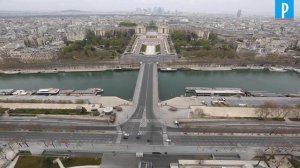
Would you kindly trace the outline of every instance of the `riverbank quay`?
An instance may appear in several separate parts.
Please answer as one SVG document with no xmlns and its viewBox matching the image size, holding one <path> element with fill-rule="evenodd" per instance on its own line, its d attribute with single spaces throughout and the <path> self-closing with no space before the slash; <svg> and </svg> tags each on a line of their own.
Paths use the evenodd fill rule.
<svg viewBox="0 0 300 168">
<path fill-rule="evenodd" d="M 0 74 L 7 74 L 5 75 L 14 74 L 28 74 L 45 73 L 47 74 L 63 72 L 92 72 L 111 71 L 120 70 L 118 71 L 127 70 L 139 70 L 141 64 L 121 64 L 117 63 L 111 64 L 94 64 L 91 63 L 87 64 L 72 64 L 66 65 L 54 64 L 51 66 L 45 65 L 41 66 L 37 65 L 31 65 L 33 66 L 28 65 L 17 67 L 0 67 Z M 254 64 L 244 65 L 229 64 L 224 65 L 220 64 L 202 64 L 188 63 L 190 64 L 178 62 L 176 63 L 160 63 L 158 67 L 160 69 L 164 69 L 169 68 L 183 70 L 209 71 L 220 71 L 243 70 L 267 70 L 272 66 L 268 65 L 252 65 Z M 278 65 L 274 67 L 282 67 L 288 69 L 284 72 L 292 71 L 300 74 L 299 67 L 294 67 Z"/>
<path fill-rule="evenodd" d="M 127 106 L 132 104 L 131 102 L 117 97 L 111 96 L 63 96 L 59 95 L 51 96 L 45 96 L 29 95 L 27 96 L 0 96 L 0 102 L 3 103 L 26 103 L 33 102 L 51 104 L 76 104 L 80 105 L 85 104 L 100 104 L 105 107 L 112 107 L 125 105 Z M 63 103 L 65 102 L 72 102 L 70 103 Z"/>
<path fill-rule="evenodd" d="M 73 99 L 68 96 L 62 96 L 59 100 L 54 96 L 32 96 L 16 97 L 19 99 L 11 98 L 7 100 L 3 100 L 3 96 L 0 96 L 0 101 L 12 101 L 10 102 L 16 101 L 21 102 L 19 101 L 34 100 L 42 100 L 39 98 L 51 97 L 50 100 L 52 99 L 53 103 L 0 103 L 0 108 L 17 109 L 74 109 L 78 109 L 85 108 L 90 115 L 51 115 L 39 114 L 35 116 L 42 119 L 64 119 L 87 120 L 94 120 L 103 122 L 104 125 L 118 125 L 128 119 L 132 108 L 133 103 L 116 97 L 111 97 L 89 96 L 85 96 L 85 99 L 90 103 L 80 104 L 76 104 L 76 102 L 73 104 L 62 104 L 64 103 L 58 104 L 54 101 L 69 100 Z M 109 123 L 109 117 L 103 113 L 105 107 L 121 107 L 123 111 L 117 111 L 116 114 L 117 114 L 116 119 L 114 123 Z M 96 108 L 100 115 L 96 116 L 93 116 L 92 113 Z M 10 117 L 5 115 L 1 117 Z"/>
<path fill-rule="evenodd" d="M 277 116 L 271 116 L 271 115 L 266 118 L 262 119 L 257 112 L 259 108 L 239 107 L 218 107 L 196 106 L 192 106 L 189 108 L 178 109 L 175 111 L 170 110 L 170 106 L 160 106 L 158 112 L 161 120 L 165 125 L 170 127 L 177 128 L 175 121 L 181 124 L 187 124 L 190 126 L 223 126 L 227 124 L 231 126 L 238 125 L 248 124 L 252 126 L 256 125 L 257 126 L 265 124 L 266 125 L 279 124 L 283 125 L 289 123 L 293 128 L 296 124 L 298 128 L 299 126 L 300 122 L 292 121 L 288 118 L 295 118 L 294 114 L 289 114 L 283 118 L 273 118 Z"/>
<path fill-rule="evenodd" d="M 4 108 L 15 109 L 19 108 L 22 109 L 76 109 L 84 107 L 87 111 L 91 112 L 96 107 L 101 114 L 105 107 L 122 107 L 122 112 L 117 112 L 117 116 L 115 121 L 113 124 L 117 125 L 127 119 L 132 106 L 132 102 L 117 97 L 95 96 L 79 96 L 81 97 L 73 96 L 0 96 L 0 107 Z M 84 119 L 93 120 L 98 117 L 89 117 L 87 118 L 83 116 L 73 116 L 74 119 Z M 67 118 L 71 116 L 55 116 L 61 118 Z M 51 115 L 43 116 L 41 115 L 40 117 L 55 117 Z M 66 103 L 59 103 L 62 102 L 70 102 L 70 100 L 74 104 Z M 35 103 L 27 103 L 29 102 L 37 102 Z M 103 120 L 107 121 L 107 117 Z M 103 119 L 98 119 L 101 120 Z"/>
<path fill-rule="evenodd" d="M 276 104 L 280 106 L 285 106 L 283 105 L 290 106 L 295 106 L 299 104 L 300 104 L 300 98 L 298 97 L 226 97 L 226 104 L 229 106 L 238 107 L 242 105 L 248 107 L 257 107 L 262 105 L 267 102 L 271 102 Z M 190 97 L 176 97 L 165 101 L 161 101 L 158 106 L 168 106 L 175 107 L 179 109 L 184 108 L 189 108 L 192 106 L 196 106 L 203 105 L 212 106 L 212 102 L 214 101 L 218 101 L 219 98 L 224 98 L 222 97 L 215 97 L 197 96 L 194 96 Z"/>
<path fill-rule="evenodd" d="M 226 97 L 227 106 L 220 107 L 216 107 L 211 104 L 212 101 L 218 100 L 218 97 L 213 98 L 209 97 L 176 97 L 169 100 L 159 102 L 158 105 L 159 115 L 162 121 L 167 125 L 171 127 L 177 126 L 173 122 L 179 120 L 184 120 L 186 121 L 198 119 L 198 122 L 205 121 L 240 120 L 244 120 L 246 121 L 252 118 L 254 120 L 259 118 L 257 112 L 258 107 L 262 105 L 267 102 L 275 103 L 281 106 L 297 106 L 300 102 L 300 98 L 278 97 L 244 97 L 240 98 L 236 97 Z M 240 107 L 241 104 L 246 107 Z"/>
<path fill-rule="evenodd" d="M 161 64 L 170 65 L 195 65 L 193 64 L 205 66 L 210 65 L 214 65 L 235 66 L 245 66 L 249 65 L 264 66 L 273 66 L 288 67 L 292 65 L 293 66 L 297 68 L 300 68 L 299 60 L 300 58 L 299 57 L 293 58 L 288 59 L 288 58 L 283 56 L 275 57 L 256 57 L 251 58 L 247 57 L 231 58 L 230 59 L 226 58 L 219 58 L 215 59 L 213 58 L 209 59 L 200 57 L 196 58 L 197 57 L 192 57 L 188 58 L 181 55 L 179 55 L 179 59 L 177 61 L 169 62 L 161 62 Z"/>
<path fill-rule="evenodd" d="M 294 67 L 288 66 L 275 65 L 263 64 L 258 65 L 254 64 L 243 65 L 233 64 L 204 64 L 206 63 L 199 64 L 192 62 L 190 63 L 179 62 L 175 63 L 165 63 L 159 64 L 159 69 L 164 69 L 168 68 L 182 70 L 187 70 L 206 71 L 222 71 L 241 70 L 269 70 L 271 66 L 272 67 L 278 67 L 278 69 L 282 69 L 282 71 L 277 71 L 280 72 L 287 72 L 291 71 L 293 72 L 300 73 L 299 71 L 299 67 L 297 66 Z"/>
<path fill-rule="evenodd" d="M 50 73 L 69 72 L 95 72 L 121 70 L 138 70 L 140 65 L 138 64 L 124 64 L 126 65 L 120 64 L 71 64 L 67 65 L 63 64 L 64 65 L 58 64 L 53 64 L 52 66 L 44 65 L 38 66 L 40 65 L 31 65 L 33 66 L 26 65 L 18 67 L 8 67 L 0 68 L 0 74 L 27 74 L 46 73 Z"/>
</svg>

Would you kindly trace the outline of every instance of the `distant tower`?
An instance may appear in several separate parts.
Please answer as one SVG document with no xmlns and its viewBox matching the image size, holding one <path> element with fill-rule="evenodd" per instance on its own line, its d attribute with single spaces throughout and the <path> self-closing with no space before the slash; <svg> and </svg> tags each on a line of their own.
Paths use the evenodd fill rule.
<svg viewBox="0 0 300 168">
<path fill-rule="evenodd" d="M 240 18 L 242 14 L 242 10 L 240 8 L 237 13 L 237 18 Z"/>
<path fill-rule="evenodd" d="M 261 30 L 264 31 L 264 27 L 265 28 L 263 24 L 261 24 Z"/>
</svg>

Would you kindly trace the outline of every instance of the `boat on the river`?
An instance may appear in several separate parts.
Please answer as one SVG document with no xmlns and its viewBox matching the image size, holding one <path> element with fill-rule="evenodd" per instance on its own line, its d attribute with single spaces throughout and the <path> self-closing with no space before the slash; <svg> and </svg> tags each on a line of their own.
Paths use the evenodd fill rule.
<svg viewBox="0 0 300 168">
<path fill-rule="evenodd" d="M 292 67 L 284 67 L 284 70 L 293 71 L 295 69 Z"/>
<path fill-rule="evenodd" d="M 41 71 L 41 73 L 49 74 L 53 74 L 60 73 L 56 70 L 44 70 L 46 71 Z"/>
<path fill-rule="evenodd" d="M 160 71 L 163 72 L 175 72 L 179 70 L 175 68 L 174 68 L 160 68 Z"/>
<path fill-rule="evenodd" d="M 232 70 L 246 70 L 251 69 L 247 66 L 236 66 L 232 67 Z"/>
<path fill-rule="evenodd" d="M 294 68 L 293 70 L 298 73 L 300 73 L 300 69 Z"/>
<path fill-rule="evenodd" d="M 18 71 L 5 71 L 4 74 L 8 75 L 12 75 L 19 74 L 21 73 Z"/>
<path fill-rule="evenodd" d="M 93 89 L 95 91 L 96 95 L 98 95 L 104 92 L 104 89 L 100 88 L 90 88 Z"/>
<path fill-rule="evenodd" d="M 266 67 L 260 66 L 250 66 L 250 70 L 264 70 L 265 68 Z"/>
<path fill-rule="evenodd" d="M 77 95 L 84 96 L 95 95 L 99 95 L 104 92 L 104 90 L 100 88 L 88 88 L 90 89 L 82 90 L 75 90 L 69 94 L 72 95 Z"/>
<path fill-rule="evenodd" d="M 285 68 L 275 67 L 269 67 L 269 71 L 274 72 L 286 72 L 289 70 L 283 69 Z"/>
<path fill-rule="evenodd" d="M 287 95 L 287 97 L 300 97 L 300 92 L 295 94 L 292 93 Z"/>
<path fill-rule="evenodd" d="M 60 89 L 54 88 L 48 88 L 44 89 L 40 89 L 35 93 L 38 95 L 57 95 L 59 93 Z"/>
</svg>

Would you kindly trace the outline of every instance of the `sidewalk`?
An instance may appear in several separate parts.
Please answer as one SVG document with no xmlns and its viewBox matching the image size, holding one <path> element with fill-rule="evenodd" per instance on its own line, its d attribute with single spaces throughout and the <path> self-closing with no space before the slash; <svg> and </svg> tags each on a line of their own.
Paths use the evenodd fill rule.
<svg viewBox="0 0 300 168">
<path fill-rule="evenodd" d="M 18 147 L 16 147 L 13 145 L 7 145 L 6 147 L 2 149 L 2 152 L 0 152 L 0 167 L 3 168 L 1 167 L 5 168 L 5 167 L 9 168 L 13 168 L 17 161 L 17 158 L 15 158 L 17 153 L 18 153 Z"/>
<path fill-rule="evenodd" d="M 60 96 L 59 94 L 58 96 L 0 96 L 0 100 L 3 101 L 0 104 L 3 108 L 76 108 L 77 106 L 86 106 L 88 108 L 89 104 L 102 104 L 103 107 L 114 107 L 114 106 L 121 106 L 121 105 L 132 105 L 132 102 L 114 96 Z M 6 101 L 24 101 L 38 100 L 38 101 L 51 101 L 54 102 L 54 103 L 2 103 Z M 89 102 L 89 104 L 76 104 L 76 100 L 83 100 Z M 72 104 L 55 103 L 55 102 L 59 102 L 59 101 L 73 101 L 73 103 Z M 32 105 L 33 107 L 31 107 Z"/>
</svg>

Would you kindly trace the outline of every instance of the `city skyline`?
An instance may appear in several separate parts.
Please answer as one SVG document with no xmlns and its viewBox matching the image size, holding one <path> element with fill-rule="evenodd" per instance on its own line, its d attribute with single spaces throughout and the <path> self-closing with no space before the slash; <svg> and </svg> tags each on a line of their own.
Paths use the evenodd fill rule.
<svg viewBox="0 0 300 168">
<path fill-rule="evenodd" d="M 55 0 L 45 0 L 41 1 L 35 0 L 0 0 L 0 11 L 36 11 L 40 12 L 49 11 L 74 10 L 106 12 L 117 11 L 133 11 L 137 8 L 147 8 L 160 7 L 164 8 L 168 11 L 174 11 L 176 10 L 184 12 L 196 13 L 219 14 L 235 14 L 240 8 L 243 12 L 243 14 L 250 15 L 263 15 L 272 16 L 274 13 L 274 0 L 262 0 L 257 3 L 253 3 L 253 1 L 247 0 L 243 0 L 243 3 L 239 0 L 215 0 L 211 1 L 197 0 L 189 0 L 185 1 L 179 0 L 168 0 L 164 1 L 152 0 L 131 0 L 133 1 L 123 0 L 108 1 L 98 0 L 88 0 L 84 2 L 77 0 L 61 0 L 63 1 Z M 299 6 L 295 0 L 295 16 L 298 17 L 300 16 Z"/>
</svg>

